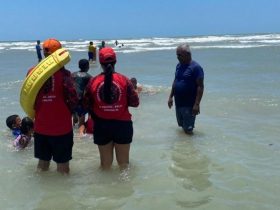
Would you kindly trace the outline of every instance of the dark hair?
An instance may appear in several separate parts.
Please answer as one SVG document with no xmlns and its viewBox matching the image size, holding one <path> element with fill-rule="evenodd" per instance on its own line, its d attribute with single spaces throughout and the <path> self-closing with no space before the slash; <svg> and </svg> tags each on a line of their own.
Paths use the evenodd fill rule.
<svg viewBox="0 0 280 210">
<path fill-rule="evenodd" d="M 110 63 L 102 64 L 105 68 L 104 72 L 105 76 L 104 83 L 104 99 L 107 104 L 112 104 L 112 75 L 114 71 L 114 66 L 116 62 L 114 62 Z"/>
<path fill-rule="evenodd" d="M 130 80 L 134 88 L 137 89 L 137 79 L 134 77 L 133 76 Z"/>
<path fill-rule="evenodd" d="M 79 68 L 80 68 L 82 72 L 86 72 L 89 68 L 89 61 L 86 59 L 82 59 L 80 60 L 79 61 Z"/>
<path fill-rule="evenodd" d="M 132 83 L 137 83 L 137 79 L 134 77 L 133 77 L 130 79 Z"/>
<path fill-rule="evenodd" d="M 24 117 L 22 120 L 21 125 L 21 133 L 23 134 L 27 134 L 32 128 L 33 130 L 34 124 L 32 119 L 28 117 Z"/>
<path fill-rule="evenodd" d="M 6 118 L 6 124 L 8 128 L 13 129 L 13 125 L 16 124 L 16 118 L 20 116 L 16 114 L 12 115 L 11 115 Z"/>
</svg>

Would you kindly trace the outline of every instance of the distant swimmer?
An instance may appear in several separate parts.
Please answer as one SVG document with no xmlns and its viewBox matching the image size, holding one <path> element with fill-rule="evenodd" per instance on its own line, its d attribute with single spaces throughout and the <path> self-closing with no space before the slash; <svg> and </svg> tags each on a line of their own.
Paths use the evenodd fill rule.
<svg viewBox="0 0 280 210">
<path fill-rule="evenodd" d="M 100 50 L 105 47 L 105 41 L 103 41 L 102 41 L 100 46 L 99 44 L 99 50 Z"/>
<path fill-rule="evenodd" d="M 119 44 L 117 40 L 115 42 L 115 46 L 119 46 L 117 45 Z"/>
<path fill-rule="evenodd" d="M 89 44 L 88 49 L 88 61 L 91 63 L 95 63 L 96 61 L 96 46 L 94 46 L 92 40 Z"/>
<path fill-rule="evenodd" d="M 124 47 L 124 44 L 119 44 L 118 46 L 119 48 Z"/>
<path fill-rule="evenodd" d="M 154 95 L 158 93 L 159 91 L 160 93 L 160 89 L 157 87 L 148 86 L 144 86 L 139 83 L 138 82 L 136 78 L 134 77 L 133 76 L 130 80 L 136 92 L 139 94 L 142 93 L 140 94 L 150 95 Z"/>
<path fill-rule="evenodd" d="M 38 61 L 39 63 L 42 59 L 42 55 L 41 52 L 42 50 L 40 44 L 40 40 L 37 40 L 37 43 L 35 49 L 36 47 L 37 58 L 38 56 Z"/>
</svg>

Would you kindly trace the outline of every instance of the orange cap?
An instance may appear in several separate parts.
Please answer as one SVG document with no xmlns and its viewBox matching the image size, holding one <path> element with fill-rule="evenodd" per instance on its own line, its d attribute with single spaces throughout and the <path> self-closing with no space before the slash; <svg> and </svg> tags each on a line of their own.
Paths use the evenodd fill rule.
<svg viewBox="0 0 280 210">
<path fill-rule="evenodd" d="M 52 53 L 56 51 L 56 50 L 61 48 L 62 47 L 61 43 L 57 40 L 52 38 L 45 40 L 43 44 L 43 50 L 46 52 L 51 54 Z"/>
</svg>

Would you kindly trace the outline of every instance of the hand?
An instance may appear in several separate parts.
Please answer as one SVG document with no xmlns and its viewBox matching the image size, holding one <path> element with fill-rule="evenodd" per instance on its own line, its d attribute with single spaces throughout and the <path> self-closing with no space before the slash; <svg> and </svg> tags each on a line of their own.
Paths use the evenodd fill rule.
<svg viewBox="0 0 280 210">
<path fill-rule="evenodd" d="M 200 108 L 199 104 L 194 104 L 192 112 L 193 115 L 198 115 L 200 112 Z"/>
<path fill-rule="evenodd" d="M 169 109 L 171 109 L 171 108 L 173 105 L 173 100 L 174 99 L 170 98 L 169 97 L 168 104 Z"/>
<path fill-rule="evenodd" d="M 19 141 L 19 145 L 20 144 L 22 148 L 24 148 L 28 145 L 28 141 L 25 141 L 27 140 L 22 137 Z"/>
</svg>

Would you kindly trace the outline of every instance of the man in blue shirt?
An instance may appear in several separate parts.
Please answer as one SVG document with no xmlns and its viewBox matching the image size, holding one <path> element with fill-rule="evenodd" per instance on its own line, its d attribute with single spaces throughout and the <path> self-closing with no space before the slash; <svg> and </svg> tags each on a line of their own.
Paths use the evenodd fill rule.
<svg viewBox="0 0 280 210">
<path fill-rule="evenodd" d="M 176 67 L 175 78 L 172 87 L 168 102 L 168 106 L 170 109 L 173 105 L 173 95 L 175 99 L 176 116 L 177 120 L 179 126 L 182 127 L 186 134 L 193 134 L 193 130 L 195 122 L 196 115 L 200 114 L 200 102 L 202 98 L 204 89 L 204 73 L 202 67 L 196 62 L 192 58 L 190 49 L 188 44 L 182 44 L 178 46 L 176 51 L 179 62 Z"/>
<path fill-rule="evenodd" d="M 38 59 L 38 61 L 39 63 L 42 59 L 41 51 L 42 51 L 40 44 L 40 40 L 37 40 L 36 50 Z"/>
</svg>

